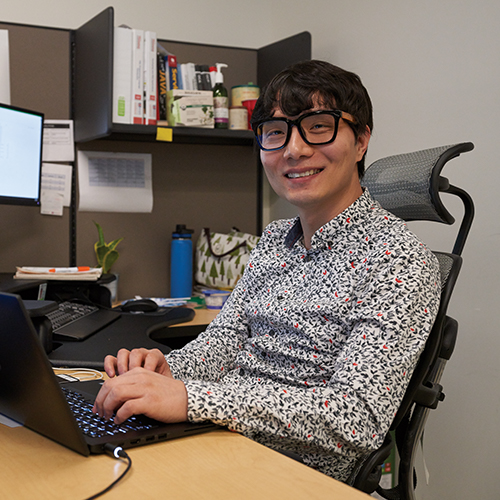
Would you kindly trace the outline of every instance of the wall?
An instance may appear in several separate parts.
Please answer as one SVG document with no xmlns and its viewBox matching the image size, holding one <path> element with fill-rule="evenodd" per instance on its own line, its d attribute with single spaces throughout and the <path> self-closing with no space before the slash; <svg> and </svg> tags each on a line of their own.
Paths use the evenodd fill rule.
<svg viewBox="0 0 500 500">
<path fill-rule="evenodd" d="M 476 149 L 451 162 L 443 172 L 451 182 L 468 190 L 476 201 L 477 215 L 464 256 L 464 267 L 449 311 L 461 324 L 456 350 L 443 378 L 447 399 L 428 421 L 425 443 L 425 459 L 430 472 L 430 483 L 426 486 L 424 474 L 419 475 L 418 499 L 498 499 L 497 472 L 500 444 L 495 429 L 500 413 L 500 380 L 496 373 L 500 343 L 497 306 L 500 289 L 498 262 L 500 235 L 498 216 L 499 203 L 496 192 L 500 177 L 497 161 L 496 118 L 500 104 L 498 94 L 500 71 L 498 60 L 500 41 L 497 26 L 500 15 L 500 5 L 494 0 L 418 0 L 414 2 L 358 0 L 317 0 L 313 2 L 256 0 L 252 2 L 228 0 L 170 2 L 149 0 L 141 1 L 123 0 L 115 5 L 117 22 L 155 30 L 164 38 L 255 48 L 303 30 L 312 32 L 313 57 L 325 59 L 359 73 L 373 98 L 375 117 L 375 128 L 369 152 L 368 163 L 382 156 L 463 141 L 474 141 Z M 46 2 L 3 0 L 1 20 L 75 28 L 107 6 L 108 1 L 90 0 L 83 2 L 55 0 Z M 448 249 L 450 240 L 449 231 L 437 224 L 428 229 L 417 225 L 416 232 L 435 249 Z M 266 208 L 270 218 L 290 212 L 290 208 L 281 206 L 271 198 Z M 173 22 L 174 18 L 189 19 L 189 23 Z M 451 202 L 451 210 L 460 209 Z"/>
<path fill-rule="evenodd" d="M 368 163 L 383 156 L 463 141 L 474 141 L 475 150 L 452 161 L 442 173 L 453 183 L 467 190 L 476 202 L 476 217 L 464 255 L 464 265 L 449 311 L 460 323 L 459 337 L 454 355 L 443 377 L 446 399 L 435 414 L 430 415 L 425 434 L 425 460 L 430 472 L 430 484 L 426 485 L 421 458 L 416 462 L 420 470 L 418 493 L 420 499 L 498 499 L 497 473 L 500 441 L 496 432 L 500 411 L 500 379 L 496 374 L 500 349 L 498 302 L 500 287 L 498 260 L 500 241 L 499 204 L 497 192 L 500 179 L 496 117 L 500 106 L 498 94 L 500 71 L 498 63 L 500 5 L 492 1 L 420 1 L 412 2 L 359 0 L 348 2 L 331 1 L 313 1 L 314 11 L 307 12 L 298 7 L 287 19 L 302 19 L 289 24 L 312 31 L 313 57 L 326 59 L 360 74 L 374 102 L 375 128 L 369 151 Z M 416 232 L 434 249 L 448 249 L 450 238 L 447 228 L 431 224 L 429 228 L 415 227 Z M 449 206 L 461 213 L 461 206 L 450 202 Z"/>
</svg>

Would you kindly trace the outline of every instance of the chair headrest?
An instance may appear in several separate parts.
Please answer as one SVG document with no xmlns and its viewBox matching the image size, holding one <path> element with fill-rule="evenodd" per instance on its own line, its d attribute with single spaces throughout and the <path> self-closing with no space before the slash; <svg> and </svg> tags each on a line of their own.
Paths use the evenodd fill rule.
<svg viewBox="0 0 500 500">
<path fill-rule="evenodd" d="M 439 194 L 449 187 L 448 180 L 440 176 L 441 170 L 448 161 L 464 152 L 472 150 L 474 146 L 471 142 L 445 146 L 409 153 L 390 156 L 376 161 L 367 169 L 362 181 L 363 185 L 367 187 L 374 199 L 380 203 L 382 207 L 406 221 L 417 220 L 426 220 L 452 224 L 455 220 L 442 203 Z"/>
</svg>

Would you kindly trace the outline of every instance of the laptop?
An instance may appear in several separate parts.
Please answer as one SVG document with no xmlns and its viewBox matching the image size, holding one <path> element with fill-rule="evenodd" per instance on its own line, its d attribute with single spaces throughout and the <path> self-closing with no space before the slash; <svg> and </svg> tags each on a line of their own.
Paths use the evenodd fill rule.
<svg viewBox="0 0 500 500">
<path fill-rule="evenodd" d="M 205 422 L 197 424 L 187 422 L 172 424 L 161 423 L 143 416 L 134 416 L 119 426 L 98 417 L 90 411 L 103 380 L 95 380 L 84 382 L 59 382 L 44 351 L 20 297 L 14 294 L 0 293 L 0 412 L 11 419 L 85 456 L 94 453 L 103 453 L 106 443 L 127 448 L 209 431 L 218 428 L 216 424 Z"/>
</svg>

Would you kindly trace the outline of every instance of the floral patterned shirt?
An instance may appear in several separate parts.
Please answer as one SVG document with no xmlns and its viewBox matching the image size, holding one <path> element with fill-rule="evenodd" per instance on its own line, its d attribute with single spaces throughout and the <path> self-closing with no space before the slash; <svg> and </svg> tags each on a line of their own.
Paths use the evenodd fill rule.
<svg viewBox="0 0 500 500">
<path fill-rule="evenodd" d="M 440 292 L 438 263 L 433 254 L 422 245 L 402 221 L 381 208 L 365 189 L 364 194 L 342 213 L 316 231 L 308 251 L 302 244 L 302 230 L 299 219 L 275 221 L 266 228 L 258 245 L 252 252 L 244 274 L 220 313 L 204 332 L 186 346 L 167 355 L 173 376 L 184 381 L 188 395 L 188 416 L 191 421 L 211 420 L 275 449 L 286 449 L 301 455 L 305 463 L 345 482 L 358 460 L 380 446 L 396 412 L 437 313 Z"/>
</svg>

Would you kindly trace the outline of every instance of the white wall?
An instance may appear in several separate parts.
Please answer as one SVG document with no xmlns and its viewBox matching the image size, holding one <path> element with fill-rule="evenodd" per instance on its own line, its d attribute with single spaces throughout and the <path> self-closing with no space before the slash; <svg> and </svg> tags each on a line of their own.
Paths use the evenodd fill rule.
<svg viewBox="0 0 500 500">
<path fill-rule="evenodd" d="M 395 0 L 314 0 L 308 3 L 301 0 L 226 0 L 173 2 L 152 0 L 124 0 L 115 2 L 116 22 L 154 30 L 163 38 L 256 48 L 305 29 L 312 33 L 313 57 L 325 59 L 358 73 L 369 90 L 374 104 L 375 128 L 369 151 L 368 163 L 382 156 L 464 141 L 474 141 L 476 149 L 451 162 L 442 173 L 453 183 L 469 191 L 476 203 L 476 218 L 464 256 L 464 267 L 450 307 L 450 314 L 460 322 L 460 331 L 456 350 L 443 378 L 447 398 L 428 421 L 425 444 L 425 457 L 430 473 L 430 484 L 426 486 L 424 475 L 420 474 L 419 499 L 461 500 L 498 498 L 497 480 L 500 444 L 496 428 L 500 418 L 500 378 L 497 374 L 500 345 L 498 304 L 500 295 L 499 257 L 500 243 L 499 203 L 497 193 L 500 176 L 497 141 L 497 119 L 500 109 L 499 29 L 500 5 L 496 0 L 417 0 L 410 2 Z M 109 1 L 91 0 L 82 1 L 52 0 L 46 2 L 2 0 L 1 21 L 75 28 L 109 5 Z M 435 249 L 449 249 L 449 229 L 434 224 L 429 230 L 417 225 L 416 232 Z M 285 209 L 270 202 L 271 215 L 279 216 Z M 461 207 L 451 202 L 452 211 Z"/>
</svg>

